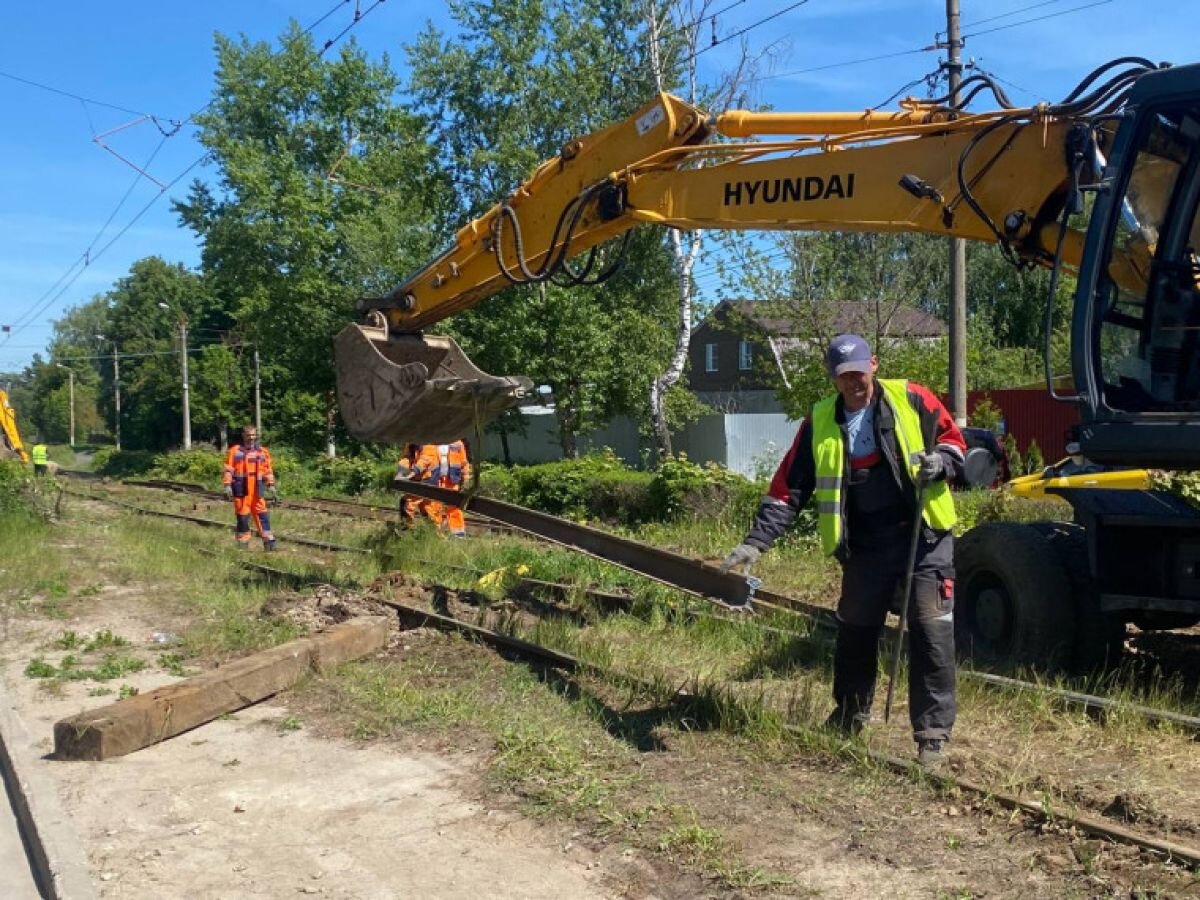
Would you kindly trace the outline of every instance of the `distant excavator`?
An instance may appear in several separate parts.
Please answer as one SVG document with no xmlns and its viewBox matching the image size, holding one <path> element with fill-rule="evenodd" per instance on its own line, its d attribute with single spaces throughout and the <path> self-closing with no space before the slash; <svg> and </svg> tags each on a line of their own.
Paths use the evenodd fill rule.
<svg viewBox="0 0 1200 900">
<path fill-rule="evenodd" d="M 15 412 L 9 403 L 6 391 L 0 389 L 0 438 L 2 442 L 0 446 L 0 458 L 18 459 L 23 462 L 28 462 L 30 458 L 22 443 L 17 425 Z"/>
<path fill-rule="evenodd" d="M 1058 273 L 1065 268 L 1077 275 L 1071 336 L 1072 402 L 1080 409 L 1082 453 L 1098 464 L 1200 470 L 1200 65 L 1173 67 L 1125 56 L 1092 70 L 1062 101 L 1017 108 L 993 79 L 980 73 L 963 80 L 957 99 L 903 100 L 898 110 L 837 113 L 726 112 L 714 117 L 667 93 L 657 96 L 625 121 L 568 143 L 507 198 L 457 232 L 452 246 L 384 297 L 359 301 L 362 322 L 347 326 L 336 338 L 339 407 L 349 429 L 360 440 L 443 443 L 479 428 L 532 393 L 529 378 L 488 376 L 473 365 L 452 339 L 426 336 L 423 330 L 513 284 L 594 284 L 613 273 L 596 249 L 642 222 L 676 228 L 920 232 L 996 243 L 1013 264 L 1053 270 L 1046 312 L 1048 391 L 1050 318 Z M 1200 514 L 1177 498 L 1153 491 L 1070 490 L 1076 525 L 994 523 L 973 529 L 959 542 L 959 641 L 972 655 L 1019 664 L 1071 657 L 1084 663 L 1108 655 L 1125 620 L 1151 627 L 1200 621 Z M 988 91 L 1000 108 L 974 112 L 971 101 Z"/>
</svg>

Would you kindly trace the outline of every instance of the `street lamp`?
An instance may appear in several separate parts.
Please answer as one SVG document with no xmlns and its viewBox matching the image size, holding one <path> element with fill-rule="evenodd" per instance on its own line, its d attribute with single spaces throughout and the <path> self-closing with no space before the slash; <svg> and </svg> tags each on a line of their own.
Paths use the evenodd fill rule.
<svg viewBox="0 0 1200 900">
<path fill-rule="evenodd" d="M 188 361 L 187 334 L 187 320 L 182 312 L 177 312 L 179 319 L 182 383 L 183 445 L 184 450 L 191 450 L 191 436 Z M 159 307 L 170 312 L 174 311 L 172 307 L 165 302 L 157 302 Z"/>
<path fill-rule="evenodd" d="M 74 372 L 72 368 L 55 362 L 56 367 L 68 371 L 69 379 L 69 445 L 73 450 L 75 446 L 75 413 L 74 390 Z"/>
<path fill-rule="evenodd" d="M 113 349 L 113 371 L 115 415 L 115 447 L 117 451 L 121 451 L 121 404 L 119 358 L 117 343 L 115 339 L 111 341 Z M 109 340 L 102 334 L 94 334 L 96 339 L 102 342 Z"/>
</svg>

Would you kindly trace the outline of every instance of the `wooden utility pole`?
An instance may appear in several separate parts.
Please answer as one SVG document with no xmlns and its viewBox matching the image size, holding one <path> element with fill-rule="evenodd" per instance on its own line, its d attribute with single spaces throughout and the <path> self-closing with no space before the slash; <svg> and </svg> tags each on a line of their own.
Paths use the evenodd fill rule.
<svg viewBox="0 0 1200 900">
<path fill-rule="evenodd" d="M 259 352 L 256 345 L 254 351 L 254 405 L 255 425 L 259 435 L 262 436 L 261 397 L 260 364 Z"/>
<path fill-rule="evenodd" d="M 963 238 L 951 238 L 949 252 L 949 275 L 950 289 L 949 312 L 950 327 L 949 344 L 950 406 L 957 425 L 967 425 L 966 332 L 966 244 Z M 947 32 L 946 48 L 949 54 L 945 65 L 948 75 L 950 105 L 957 104 L 962 74 L 959 0 L 946 0 Z"/>
</svg>

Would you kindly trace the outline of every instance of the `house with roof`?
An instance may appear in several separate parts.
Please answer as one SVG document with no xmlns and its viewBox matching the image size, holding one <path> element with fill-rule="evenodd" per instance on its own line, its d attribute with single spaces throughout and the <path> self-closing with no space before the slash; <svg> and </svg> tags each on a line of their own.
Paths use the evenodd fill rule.
<svg viewBox="0 0 1200 900">
<path fill-rule="evenodd" d="M 862 334 L 876 347 L 887 341 L 930 343 L 945 337 L 948 329 L 940 319 L 922 310 L 906 306 L 881 307 L 874 302 L 850 301 L 826 304 L 811 311 L 797 311 L 789 315 L 775 305 L 745 299 L 721 302 L 693 331 L 690 348 L 688 386 L 700 400 L 717 411 L 728 414 L 783 413 L 783 408 L 774 394 L 777 387 L 788 384 L 787 360 L 799 352 L 823 353 L 828 341 L 837 334 L 851 332 Z"/>
</svg>

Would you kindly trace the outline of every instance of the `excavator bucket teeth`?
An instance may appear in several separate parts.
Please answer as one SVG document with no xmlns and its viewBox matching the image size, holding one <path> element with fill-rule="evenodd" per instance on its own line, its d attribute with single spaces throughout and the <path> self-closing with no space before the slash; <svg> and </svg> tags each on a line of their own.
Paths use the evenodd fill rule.
<svg viewBox="0 0 1200 900">
<path fill-rule="evenodd" d="M 340 413 L 350 432 L 358 439 L 402 445 L 408 443 L 445 443 L 468 436 L 532 393 L 532 381 L 521 376 L 503 377 L 488 375 L 476 367 L 452 338 L 408 335 L 388 335 L 383 329 L 352 324 L 344 328 L 334 340 Z"/>
</svg>

